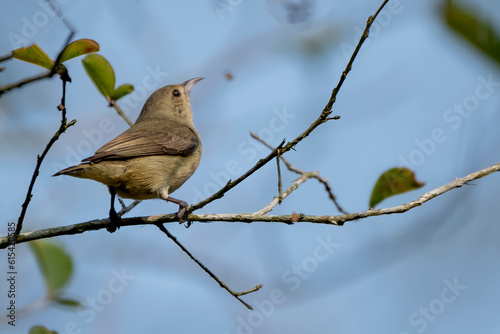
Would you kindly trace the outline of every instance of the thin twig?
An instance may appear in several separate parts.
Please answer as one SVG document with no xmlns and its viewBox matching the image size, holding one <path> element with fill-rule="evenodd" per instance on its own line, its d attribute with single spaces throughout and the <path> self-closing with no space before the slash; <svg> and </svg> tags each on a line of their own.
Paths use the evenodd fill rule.
<svg viewBox="0 0 500 334">
<path fill-rule="evenodd" d="M 14 53 L 12 52 L 9 53 L 3 56 L 0 56 L 0 62 L 2 62 L 12 58 L 14 55 Z"/>
<path fill-rule="evenodd" d="M 265 165 L 277 155 L 277 151 L 284 145 L 284 140 L 278 147 L 271 152 L 268 156 L 264 158 L 259 160 L 254 166 L 241 176 L 237 179 L 233 181 L 231 180 L 228 181 L 225 186 L 211 196 L 204 200 L 194 205 L 189 206 L 186 212 L 192 212 L 201 208 L 213 201 L 220 198 L 224 196 L 226 192 L 233 188 L 251 175 Z"/>
<path fill-rule="evenodd" d="M 277 156 L 279 150 L 280 154 L 283 154 L 294 148 L 297 144 L 310 134 L 318 126 L 332 119 L 338 119 L 338 116 L 333 117 L 329 117 L 332 112 L 332 107 L 335 102 L 338 93 L 343 84 L 347 75 L 350 71 L 355 58 L 369 34 L 369 30 L 375 19 L 388 1 L 389 0 L 385 0 L 374 15 L 370 16 L 367 21 L 365 29 L 346 67 L 341 76 L 337 85 L 333 90 L 329 101 L 320 115 L 309 127 L 292 141 L 283 146 L 283 143 L 275 149 L 267 156 L 259 160 L 253 167 L 240 177 L 234 181 L 228 181 L 224 187 L 211 196 L 195 205 L 191 205 L 187 210 L 188 213 L 192 212 L 201 208 L 215 200 L 223 197 L 225 193 L 231 189 L 265 165 L 271 160 Z"/>
<path fill-rule="evenodd" d="M 346 214 L 348 213 L 338 204 L 336 197 L 333 193 L 331 188 L 328 182 L 328 179 L 326 179 L 317 174 L 312 176 L 318 180 L 318 181 L 324 185 L 326 193 L 327 192 L 329 196 L 329 197 L 332 201 L 336 207 L 338 211 L 343 213 Z"/>
<path fill-rule="evenodd" d="M 113 107 L 120 117 L 121 117 L 127 122 L 130 127 L 134 125 L 133 124 L 131 121 L 125 114 L 117 104 L 116 101 L 112 100 L 111 100 L 109 104 L 112 108 Z"/>
<path fill-rule="evenodd" d="M 66 21 L 58 9 L 53 4 L 50 0 L 47 0 L 48 4 L 52 7 L 52 9 L 62 21 L 68 29 L 69 33 L 64 44 L 55 61 L 51 71 L 42 73 L 38 75 L 28 78 L 22 80 L 17 82 L 0 87 L 0 96 L 4 93 L 10 90 L 15 88 L 19 88 L 27 84 L 40 80 L 53 77 L 56 73 L 61 75 L 61 78 L 65 81 L 71 82 L 71 80 L 67 74 L 66 68 L 60 64 L 60 60 L 62 56 L 64 50 L 68 44 L 69 44 L 75 33 L 75 31 L 71 25 Z M 9 59 L 13 57 L 14 53 L 13 52 L 0 58 L 0 62 Z"/>
<path fill-rule="evenodd" d="M 199 266 L 223 288 L 249 309 L 253 310 L 252 306 L 247 303 L 238 297 L 247 294 L 251 292 L 257 291 L 262 287 L 262 283 L 250 289 L 243 292 L 235 292 L 231 289 L 214 274 L 204 265 L 187 250 L 177 239 L 174 235 L 173 235 L 160 223 L 155 225 L 172 240 L 179 247 Z"/>
<path fill-rule="evenodd" d="M 316 121 L 311 124 L 308 129 L 307 129 L 291 142 L 287 143 L 281 152 L 285 152 L 293 148 L 302 140 L 310 134 L 315 128 L 321 124 L 326 122 L 332 119 L 338 119 L 340 116 L 328 117 L 331 115 L 332 111 L 333 104 L 335 103 L 337 95 L 353 65 L 354 61 L 364 42 L 369 36 L 369 31 L 375 19 L 386 4 L 389 0 L 385 0 L 381 5 L 375 14 L 369 17 L 362 35 L 346 67 L 342 73 L 337 86 L 333 90 L 330 98 L 328 102 L 323 111 Z"/>
<path fill-rule="evenodd" d="M 297 214 L 298 222 L 322 224 L 341 226 L 347 222 L 376 216 L 403 213 L 422 205 L 428 201 L 445 193 L 453 189 L 461 187 L 469 182 L 482 178 L 492 173 L 500 171 L 500 163 L 475 172 L 461 178 L 457 178 L 453 181 L 421 195 L 419 198 L 411 202 L 393 207 L 380 209 L 371 209 L 354 213 L 332 216 L 317 216 L 313 215 Z M 16 243 L 21 243 L 39 239 L 44 239 L 64 235 L 72 235 L 94 230 L 105 229 L 109 224 L 109 219 L 100 219 L 77 224 L 45 229 L 31 232 L 27 232 L 19 235 Z M 292 215 L 265 215 L 243 214 L 191 214 L 187 217 L 190 221 L 207 222 L 240 222 L 244 223 L 259 222 L 292 224 Z M 162 215 L 129 218 L 121 219 L 120 226 L 129 226 L 153 224 L 154 225 L 172 222 L 179 223 L 176 214 Z M 5 236 L 0 239 L 0 249 L 6 248 L 10 245 L 8 236 Z"/>
<path fill-rule="evenodd" d="M 257 215 L 263 215 L 271 211 L 283 200 L 295 190 L 302 184 L 308 180 L 310 178 L 311 178 L 313 173 L 309 173 L 305 172 L 297 179 L 294 182 L 290 187 L 283 192 L 280 193 L 278 197 L 274 197 L 274 199 L 265 207 L 258 211 L 253 214 Z"/>
<path fill-rule="evenodd" d="M 282 183 L 280 165 L 280 160 L 281 156 L 279 150 L 278 150 L 276 158 L 277 166 L 278 187 L 278 203 L 281 204 L 282 198 Z"/>
<path fill-rule="evenodd" d="M 14 234 L 11 242 L 14 243 L 21 231 L 26 213 L 33 194 L 32 193 L 36 180 L 39 174 L 39 170 L 46 155 L 52 146 L 67 129 L 76 123 L 76 119 L 67 123 L 66 114 L 65 96 L 66 94 L 66 83 L 71 81 L 66 69 L 60 62 L 60 60 L 64 50 L 74 35 L 74 30 L 69 25 L 64 18 L 62 18 L 59 12 L 49 0 L 49 4 L 59 17 L 61 17 L 64 23 L 69 28 L 70 32 L 65 42 L 56 59 L 51 71 L 45 77 L 51 77 L 56 73 L 61 74 L 62 86 L 62 91 L 61 104 L 57 107 L 61 112 L 61 123 L 59 128 L 47 145 L 42 154 L 37 156 L 37 162 L 28 189 L 24 203 L 22 204 L 22 208 Z M 22 82 L 17 84 L 15 87 L 20 87 L 27 83 L 35 81 L 31 79 L 26 79 Z M 59 73 L 60 69 L 64 69 L 64 73 Z M 1 90 L 0 95 L 5 91 L 6 90 Z M 43 76 L 35 80 L 39 80 L 45 76 Z"/>
<path fill-rule="evenodd" d="M 331 188 L 328 183 L 328 179 L 321 177 L 318 172 L 312 173 L 309 172 L 311 178 L 314 178 L 324 185 L 329 197 L 333 202 L 339 212 L 346 214 L 348 213 L 337 203 L 336 197 L 333 193 Z M 286 165 L 287 169 L 300 175 L 303 175 L 308 172 L 303 171 L 297 168 L 291 164 L 282 156 L 280 156 L 282 162 Z M 273 151 L 273 147 L 260 137 L 256 133 L 250 132 L 251 137 L 255 139 Z"/>
<path fill-rule="evenodd" d="M 287 161 L 284 157 L 280 155 L 280 158 L 286 166 L 288 170 L 289 170 L 298 174 L 302 174 L 304 172 L 296 168 Z M 254 132 L 250 132 L 250 136 L 261 143 L 265 146 L 271 150 L 275 149 L 268 143 Z"/>
<path fill-rule="evenodd" d="M 54 143 L 58 140 L 60 135 L 64 133 L 68 128 L 76 123 L 76 120 L 73 120 L 67 123 L 66 114 L 65 100 L 66 88 L 66 81 L 62 79 L 63 89 L 62 93 L 61 104 L 57 107 L 61 112 L 61 123 L 59 128 L 53 136 L 49 141 L 41 155 L 37 155 L 37 162 L 30 182 L 24 203 L 22 204 L 22 208 L 21 213 L 19 217 L 14 236 L 12 240 L 15 241 L 20 233 L 23 225 L 23 223 L 28 206 L 32 197 L 32 193 L 35 182 L 39 174 L 39 170 L 42 163 L 46 155 Z"/>
<path fill-rule="evenodd" d="M 228 181 L 224 187 L 208 198 L 196 204 L 189 207 L 187 211 L 189 213 L 201 208 L 213 201 L 222 197 L 223 197 L 226 192 L 233 188 L 278 155 L 278 151 L 282 154 L 295 147 L 295 145 L 310 134 L 316 127 L 330 119 L 335 119 L 338 117 L 329 117 L 331 113 L 331 109 L 336 99 L 336 97 L 347 75 L 351 69 L 354 61 L 362 45 L 368 36 L 370 28 L 374 20 L 388 1 L 389 0 L 385 0 L 374 15 L 368 18 L 365 29 L 359 41 L 357 46 L 350 59 L 344 71 L 341 76 L 337 85 L 333 90 L 330 99 L 325 108 L 317 120 L 312 123 L 308 128 L 292 141 L 288 143 L 283 147 L 284 141 L 266 157 L 258 161 L 256 165 L 234 181 Z"/>
<path fill-rule="evenodd" d="M 118 197 L 117 199 L 120 204 L 122 208 L 121 210 L 125 209 L 126 207 L 125 203 L 124 203 L 123 199 L 122 199 Z"/>
<path fill-rule="evenodd" d="M 123 217 L 122 216 L 130 211 L 142 201 L 139 200 L 134 200 L 132 203 L 127 206 L 123 207 L 117 214 L 119 217 Z"/>
<path fill-rule="evenodd" d="M 6 92 L 15 88 L 19 88 L 23 86 L 32 82 L 33 82 L 47 78 L 49 78 L 53 76 L 53 72 L 52 74 L 51 71 L 47 71 L 37 75 L 31 77 L 23 79 L 23 80 L 0 87 L 0 96 Z"/>
<path fill-rule="evenodd" d="M 66 42 L 66 45 L 70 43 L 69 42 L 72 38 L 75 32 L 75 30 L 73 26 L 66 20 L 59 9 L 59 8 L 56 7 L 51 0 L 46 0 L 51 7 L 52 9 L 61 20 L 66 27 L 70 32 L 70 36 L 68 38 Z"/>
</svg>

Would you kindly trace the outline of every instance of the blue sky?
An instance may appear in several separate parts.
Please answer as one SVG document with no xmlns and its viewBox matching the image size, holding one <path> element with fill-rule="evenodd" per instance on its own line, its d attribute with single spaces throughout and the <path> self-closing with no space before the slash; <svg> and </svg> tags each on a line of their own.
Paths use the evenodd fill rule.
<svg viewBox="0 0 500 334">
<path fill-rule="evenodd" d="M 53 308 L 35 309 L 20 317 L 13 333 L 25 333 L 32 325 L 42 324 L 61 333 L 145 332 L 207 333 L 470 333 L 480 327 L 484 332 L 499 332 L 498 239 L 500 209 L 498 199 L 499 175 L 492 175 L 446 194 L 408 213 L 362 220 L 339 227 L 298 224 L 293 225 L 224 223 L 196 224 L 188 229 L 173 223 L 166 227 L 233 290 L 244 290 L 261 283 L 265 288 L 243 298 L 257 309 L 250 313 L 182 253 L 172 242 L 152 226 L 122 228 L 115 234 L 100 231 L 55 238 L 75 260 L 75 274 L 65 292 L 89 306 L 79 313 Z M 132 120 L 136 118 L 144 101 L 156 88 L 200 76 L 206 78 L 192 89 L 191 98 L 195 124 L 203 140 L 203 156 L 197 172 L 173 195 L 192 203 L 212 193 L 229 178 L 236 178 L 269 152 L 250 138 L 249 131 L 259 133 L 273 145 L 295 138 L 322 112 L 368 17 L 379 7 L 380 1 L 315 1 L 307 15 L 289 17 L 283 7 L 288 1 L 69 1 L 60 1 L 60 9 L 76 31 L 75 38 L 94 38 L 115 70 L 118 84 L 132 83 L 137 90 L 118 102 Z M 499 162 L 500 75 L 498 66 L 450 31 L 440 19 L 438 2 L 400 0 L 384 10 L 339 94 L 333 113 L 342 117 L 322 125 L 285 157 L 300 170 L 318 170 L 329 181 L 340 203 L 349 213 L 367 209 L 370 192 L 379 175 L 388 168 L 404 165 L 413 168 L 418 179 L 427 183 L 422 189 L 383 201 L 382 208 L 409 202 L 424 193 L 456 178 Z M 78 58 L 66 63 L 73 82 L 67 87 L 68 118 L 79 120 L 54 146 L 41 169 L 24 226 L 27 231 L 107 217 L 109 196 L 105 187 L 93 181 L 49 176 L 87 156 L 128 127 L 106 104 L 84 72 Z M 60 81 L 54 78 L 11 91 L 0 98 L 1 201 L 0 208 L 5 225 L 18 217 L 36 158 L 59 125 Z M 0 54 L 5 54 L 16 47 L 12 36 L 21 36 L 30 43 L 36 42 L 54 58 L 68 34 L 63 24 L 39 1 L 3 1 Z M 271 163 L 219 200 L 199 211 L 206 213 L 254 212 L 268 204 L 277 193 L 275 163 Z M 310 179 L 272 212 L 276 214 L 304 213 L 321 215 L 338 214 L 320 184 Z M 32 305 L 44 296 L 44 283 L 28 246 L 17 246 L 19 307 Z M 41 72 L 36 66 L 11 59 L 0 76 L 2 84 Z M 143 202 L 128 215 L 139 216 L 174 212 L 177 206 L 157 200 Z M 499 8 L 495 1 L 475 1 L 475 7 L 493 20 Z M 284 186 L 290 185 L 296 174 L 283 174 Z M 7 291 L 3 279 L 0 291 Z"/>
</svg>

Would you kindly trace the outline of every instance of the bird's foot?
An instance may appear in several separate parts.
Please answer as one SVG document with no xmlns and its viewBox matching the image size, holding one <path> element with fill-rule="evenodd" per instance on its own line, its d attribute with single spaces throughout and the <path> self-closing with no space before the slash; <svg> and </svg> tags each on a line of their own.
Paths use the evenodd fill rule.
<svg viewBox="0 0 500 334">
<path fill-rule="evenodd" d="M 186 228 L 190 227 L 191 223 L 190 221 L 187 221 L 188 216 L 189 212 L 187 212 L 188 205 L 185 201 L 181 200 L 169 196 L 165 198 L 163 197 L 166 201 L 169 201 L 178 205 L 179 205 L 179 209 L 177 213 L 176 214 L 177 219 L 179 220 L 180 224 L 184 224 L 185 223 Z"/>
<path fill-rule="evenodd" d="M 188 228 L 190 227 L 192 223 L 188 220 L 187 219 L 188 214 L 187 211 L 187 203 L 185 202 L 182 203 L 185 205 L 179 204 L 179 209 L 176 215 L 179 220 L 180 225 L 181 224 L 186 224 L 184 225 L 187 229 Z"/>
<path fill-rule="evenodd" d="M 120 226 L 121 219 L 118 215 L 114 209 L 112 210 L 110 210 L 109 224 L 106 228 L 107 231 L 111 233 L 115 232 Z"/>
</svg>

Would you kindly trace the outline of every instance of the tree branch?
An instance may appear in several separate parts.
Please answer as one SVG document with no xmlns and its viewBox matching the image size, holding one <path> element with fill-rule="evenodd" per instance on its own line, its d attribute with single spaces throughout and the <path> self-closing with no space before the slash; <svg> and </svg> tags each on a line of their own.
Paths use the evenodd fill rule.
<svg viewBox="0 0 500 334">
<path fill-rule="evenodd" d="M 61 112 L 61 123 L 57 131 L 49 141 L 41 155 L 37 155 L 37 162 L 30 182 L 24 203 L 22 204 L 22 208 L 12 240 L 14 243 L 21 231 L 26 212 L 29 204 L 32 197 L 32 193 L 34 185 L 39 174 L 39 170 L 44 159 L 46 155 L 54 143 L 59 139 L 60 135 L 64 133 L 68 128 L 76 123 L 76 120 L 73 120 L 67 123 L 66 114 L 65 100 L 66 90 L 66 83 L 67 81 L 63 79 L 62 81 L 63 87 L 61 103 L 58 108 Z"/>
<path fill-rule="evenodd" d="M 130 127 L 133 126 L 133 122 L 129 119 L 114 100 L 112 100 L 109 102 L 109 106 L 115 109 L 115 110 L 118 114 L 121 117 L 127 122 Z"/>
<path fill-rule="evenodd" d="M 313 173 L 303 173 L 299 178 L 295 180 L 293 184 L 287 189 L 283 192 L 280 191 L 279 195 L 276 197 L 274 197 L 272 201 L 265 207 L 258 211 L 254 213 L 253 214 L 257 216 L 263 215 L 271 211 L 279 204 L 289 195 L 301 185 L 309 179 Z"/>
<path fill-rule="evenodd" d="M 11 50 L 11 52 L 5 55 L 1 56 L 0 57 L 0 62 L 1 62 L 11 59 L 14 55 L 14 54 Z"/>
<path fill-rule="evenodd" d="M 330 117 L 332 111 L 332 107 L 335 102 L 338 93 L 352 67 L 354 61 L 365 40 L 368 38 L 369 30 L 375 19 L 388 1 L 389 0 L 385 0 L 374 15 L 370 16 L 367 21 L 364 31 L 346 67 L 341 76 L 337 85 L 333 90 L 329 101 L 320 115 L 308 128 L 292 141 L 284 145 L 284 141 L 266 157 L 258 161 L 256 165 L 249 170 L 244 174 L 234 181 L 229 180 L 224 187 L 211 196 L 195 205 L 191 205 L 186 211 L 190 213 L 201 208 L 215 200 L 223 197 L 226 192 L 233 188 L 242 181 L 251 175 L 279 154 L 282 155 L 292 149 L 301 141 L 309 135 L 318 126 L 332 119 L 339 119 L 339 116 Z"/>
<path fill-rule="evenodd" d="M 226 192 L 233 188 L 241 182 L 247 178 L 266 164 L 274 158 L 275 158 L 279 149 L 284 145 L 284 140 L 278 147 L 271 152 L 268 156 L 264 158 L 259 160 L 254 166 L 241 176 L 237 179 L 235 181 L 229 180 L 224 187 L 223 187 L 218 191 L 211 196 L 204 200 L 194 205 L 188 206 L 187 212 L 192 212 L 201 208 L 213 201 L 220 198 L 224 196 Z"/>
<path fill-rule="evenodd" d="M 281 174 L 280 161 L 281 155 L 279 150 L 278 149 L 276 158 L 277 168 L 278 186 L 278 204 L 281 204 L 282 198 L 282 181 Z"/>
<path fill-rule="evenodd" d="M 236 292 L 231 289 L 196 258 L 178 241 L 176 237 L 171 234 L 161 223 L 155 225 L 164 233 L 184 252 L 199 266 L 212 278 L 219 283 L 219 285 L 227 291 L 245 306 L 249 309 L 253 310 L 252 306 L 247 303 L 238 297 L 249 293 L 257 291 L 264 285 L 260 284 L 248 290 L 241 292 Z"/>
<path fill-rule="evenodd" d="M 71 40 L 75 32 L 71 25 L 69 24 L 61 14 L 59 10 L 55 7 L 51 1 L 47 1 L 54 11 L 59 17 L 65 25 L 69 31 L 69 33 L 63 46 L 57 57 L 53 67 L 51 71 L 45 72 L 38 75 L 32 77 L 26 78 L 18 82 L 6 85 L 0 88 L 0 96 L 6 92 L 15 88 L 19 88 L 29 83 L 44 79 L 53 77 L 53 75 L 57 73 L 61 75 L 62 80 L 71 82 L 66 69 L 61 63 L 60 65 L 60 60 L 64 50 Z M 0 57 L 0 62 L 7 60 L 13 57 L 15 53 L 11 52 L 10 54 Z"/>
<path fill-rule="evenodd" d="M 341 226 L 347 222 L 376 216 L 403 213 L 419 206 L 434 198 L 439 196 L 453 189 L 461 187 L 469 182 L 482 178 L 492 173 L 500 171 L 500 163 L 491 166 L 473 173 L 461 178 L 457 178 L 453 181 L 421 195 L 419 198 L 411 202 L 390 208 L 376 209 L 371 209 L 354 213 L 330 216 L 321 216 L 301 214 L 297 214 L 298 222 L 303 223 L 311 223 Z M 82 223 L 40 230 L 31 232 L 27 232 L 19 235 L 16 243 L 21 243 L 39 239 L 49 238 L 64 235 L 72 235 L 94 230 L 105 229 L 109 223 L 109 219 L 98 219 Z M 255 222 L 278 223 L 293 224 L 292 219 L 292 215 L 267 215 L 245 214 L 190 214 L 187 218 L 191 221 L 206 222 L 237 222 L 248 223 Z M 127 218 L 121 220 L 120 226 L 147 225 L 154 225 L 175 222 L 179 223 L 176 214 L 168 214 L 162 215 Z M 9 240 L 7 235 L 0 239 L 0 250 L 9 246 Z"/>
<path fill-rule="evenodd" d="M 324 185 L 329 197 L 333 202 L 337 209 L 342 213 L 346 214 L 347 212 L 342 209 L 338 203 L 335 196 L 332 191 L 328 183 L 328 179 L 321 177 L 318 172 L 306 172 L 299 169 L 290 164 L 283 156 L 280 156 L 281 161 L 286 165 L 287 169 L 291 171 L 300 175 L 307 174 L 309 178 L 314 178 Z M 256 134 L 252 132 L 250 132 L 251 137 L 257 140 L 270 149 L 273 150 L 273 147 Z"/>
<path fill-rule="evenodd" d="M 47 78 L 53 77 L 53 73 L 51 71 L 47 71 L 32 77 L 26 78 L 20 81 L 0 87 L 0 96 L 6 92 L 15 88 L 18 88 L 35 81 L 41 80 Z"/>
</svg>

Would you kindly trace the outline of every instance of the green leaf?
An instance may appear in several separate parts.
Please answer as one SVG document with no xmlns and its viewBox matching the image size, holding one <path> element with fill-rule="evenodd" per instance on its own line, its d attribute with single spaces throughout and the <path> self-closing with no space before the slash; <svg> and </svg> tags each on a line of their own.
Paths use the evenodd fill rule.
<svg viewBox="0 0 500 334">
<path fill-rule="evenodd" d="M 76 300 L 69 298 L 55 297 L 53 300 L 55 303 L 66 308 L 76 309 L 81 308 L 84 306 L 82 303 Z"/>
<path fill-rule="evenodd" d="M 57 332 L 55 331 L 51 331 L 46 328 L 46 327 L 37 325 L 39 326 L 34 326 L 29 330 L 28 334 L 57 334 Z"/>
<path fill-rule="evenodd" d="M 109 102 L 116 101 L 134 90 L 133 86 L 129 84 L 124 84 L 120 86 L 115 90 L 115 74 L 113 69 L 109 62 L 103 57 L 97 54 L 92 54 L 86 56 L 82 61 L 84 68 L 91 79 L 102 95 L 104 95 Z"/>
<path fill-rule="evenodd" d="M 60 247 L 47 241 L 37 240 L 30 243 L 45 280 L 47 289 L 50 296 L 55 296 L 68 282 L 71 276 L 73 268 L 71 257 Z"/>
<path fill-rule="evenodd" d="M 13 58 L 28 62 L 51 70 L 54 65 L 54 61 L 50 59 L 50 58 L 37 44 L 33 44 L 33 45 L 27 48 L 26 47 L 22 47 L 12 51 L 13 53 Z"/>
<path fill-rule="evenodd" d="M 60 64 L 68 60 L 82 55 L 99 51 L 99 44 L 93 40 L 89 39 L 81 39 L 74 41 L 66 46 L 61 55 Z"/>
<path fill-rule="evenodd" d="M 112 97 L 111 95 L 112 100 L 116 101 L 128 94 L 132 92 L 134 90 L 134 86 L 130 84 L 123 84 L 114 90 Z"/>
<path fill-rule="evenodd" d="M 494 29 L 494 25 L 483 18 L 476 12 L 461 5 L 456 1 L 446 0 L 442 12 L 442 16 L 450 28 L 464 38 L 481 51 L 490 57 L 500 65 L 500 33 Z"/>
<path fill-rule="evenodd" d="M 426 184 L 416 180 L 414 172 L 407 168 L 393 168 L 388 170 L 381 175 L 375 185 L 372 192 L 369 205 L 371 209 L 379 203 L 388 197 L 406 192 L 420 188 Z"/>
<path fill-rule="evenodd" d="M 115 81 L 115 74 L 113 69 L 110 64 L 103 56 L 96 54 L 91 54 L 86 56 L 82 61 L 82 63 L 88 75 L 95 85 L 101 94 L 105 96 L 108 101 L 112 101 L 111 97 L 114 93 Z"/>
</svg>

